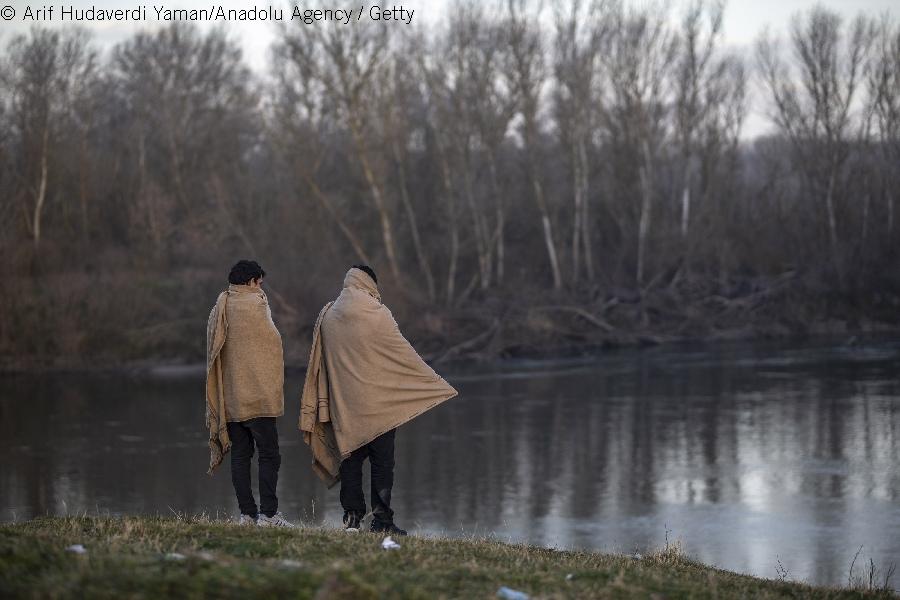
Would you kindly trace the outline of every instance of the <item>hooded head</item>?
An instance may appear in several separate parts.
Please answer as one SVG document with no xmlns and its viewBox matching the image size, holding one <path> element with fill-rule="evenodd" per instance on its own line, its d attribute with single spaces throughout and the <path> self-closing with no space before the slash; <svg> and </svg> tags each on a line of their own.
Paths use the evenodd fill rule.
<svg viewBox="0 0 900 600">
<path fill-rule="evenodd" d="M 376 275 L 374 271 L 370 266 L 362 264 L 351 265 L 351 268 L 359 269 L 365 272 L 375 282 L 376 286 L 378 281 Z"/>
<path fill-rule="evenodd" d="M 377 278 L 373 269 L 366 265 L 354 265 L 348 271 L 345 277 L 343 287 L 346 288 L 358 289 L 370 295 L 380 301 L 380 296 L 377 283 Z"/>
</svg>

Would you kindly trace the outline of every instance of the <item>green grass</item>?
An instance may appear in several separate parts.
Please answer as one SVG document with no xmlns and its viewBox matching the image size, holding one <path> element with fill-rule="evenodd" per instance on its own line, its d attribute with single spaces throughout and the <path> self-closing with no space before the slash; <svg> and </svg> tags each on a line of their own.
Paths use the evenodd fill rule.
<svg viewBox="0 0 900 600">
<path fill-rule="evenodd" d="M 892 597 L 889 593 L 830 589 L 749 577 L 708 567 L 688 559 L 675 550 L 661 551 L 637 560 L 623 556 L 584 552 L 558 551 L 481 539 L 459 540 L 408 537 L 399 539 L 402 549 L 387 551 L 380 548 L 381 537 L 369 533 L 349 534 L 332 529 L 308 527 L 291 530 L 255 529 L 199 518 L 128 517 L 124 518 L 70 517 L 37 519 L 25 523 L 0 525 L 0 598 L 317 598 L 494 598 L 502 585 L 529 593 L 534 598 L 649 598 L 728 597 L 855 598 Z M 83 555 L 65 551 L 70 544 L 83 544 L 88 551 Z M 168 553 L 179 553 L 185 558 L 167 557 Z"/>
</svg>

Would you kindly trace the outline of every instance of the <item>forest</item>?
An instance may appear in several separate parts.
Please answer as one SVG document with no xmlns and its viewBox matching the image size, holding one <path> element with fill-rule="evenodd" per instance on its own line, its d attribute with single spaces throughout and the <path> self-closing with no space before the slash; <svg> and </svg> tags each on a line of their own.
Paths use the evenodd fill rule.
<svg viewBox="0 0 900 600">
<path fill-rule="evenodd" d="M 537 7 L 525 0 L 490 3 L 455 1 L 443 19 L 431 25 L 381 23 L 278 25 L 265 70 L 249 68 L 239 40 L 225 31 L 175 23 L 139 32 L 110 49 L 79 28 L 36 28 L 0 39 L 0 240 L 6 283 L 0 291 L 0 364 L 12 368 L 203 362 L 206 316 L 236 259 L 255 258 L 267 271 L 265 285 L 290 365 L 303 366 L 315 315 L 338 291 L 348 265 L 365 262 L 377 270 L 384 299 L 416 348 L 432 361 L 563 354 L 634 344 L 894 330 L 900 325 L 897 206 L 900 153 L 900 24 L 885 14 L 844 18 L 822 6 L 796 14 L 780 37 L 763 30 L 750 50 L 729 48 L 723 34 L 724 3 L 697 0 L 680 13 L 663 4 L 636 6 L 616 0 L 570 0 Z M 751 102 L 765 110 L 770 133 L 750 139 L 744 131 Z"/>
</svg>

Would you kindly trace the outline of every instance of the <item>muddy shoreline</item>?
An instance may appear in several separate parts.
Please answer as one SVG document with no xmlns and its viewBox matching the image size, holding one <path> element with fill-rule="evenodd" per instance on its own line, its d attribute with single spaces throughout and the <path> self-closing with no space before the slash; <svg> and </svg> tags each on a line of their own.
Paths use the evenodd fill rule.
<svg viewBox="0 0 900 600">
<path fill-rule="evenodd" d="M 694 348 L 732 342 L 776 342 L 793 343 L 820 338 L 823 343 L 835 345 L 856 345 L 870 339 L 900 334 L 900 328 L 897 324 L 881 322 L 869 322 L 865 328 L 848 329 L 843 321 L 833 321 L 816 323 L 806 331 L 752 330 L 747 327 L 730 329 L 708 336 L 679 336 L 662 333 L 639 332 L 583 343 L 532 345 L 505 348 L 501 353 L 491 354 L 481 350 L 462 352 L 445 359 L 447 347 L 421 353 L 430 364 L 450 368 L 472 365 L 497 365 L 520 360 L 535 360 L 572 359 L 598 357 L 605 352 L 663 346 L 690 345 Z M 0 376 L 78 374 L 143 377 L 184 378 L 201 378 L 206 368 L 202 362 L 180 359 L 171 360 L 151 359 L 101 363 L 70 358 L 49 358 L 23 359 L 3 356 L 0 360 Z M 294 362 L 286 359 L 286 375 L 302 375 L 306 368 L 305 360 Z"/>
</svg>

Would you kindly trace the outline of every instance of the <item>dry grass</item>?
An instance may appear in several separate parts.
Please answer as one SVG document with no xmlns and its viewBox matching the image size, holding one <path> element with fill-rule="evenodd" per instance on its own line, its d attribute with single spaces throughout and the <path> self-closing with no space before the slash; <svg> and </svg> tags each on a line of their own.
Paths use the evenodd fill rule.
<svg viewBox="0 0 900 600">
<path fill-rule="evenodd" d="M 127 517 L 123 518 L 68 517 L 39 519 L 25 523 L 0 525 L 0 597 L 7 598 L 249 598 L 492 598 L 501 585 L 528 592 L 534 598 L 699 598 L 728 597 L 855 598 L 892 597 L 890 593 L 857 589 L 836 590 L 744 576 L 705 566 L 689 559 L 673 546 L 637 559 L 627 556 L 551 550 L 484 539 L 456 540 L 404 537 L 401 550 L 382 551 L 379 537 L 372 534 L 347 534 L 331 529 L 303 527 L 293 531 L 252 529 L 204 518 Z M 87 552 L 79 555 L 65 550 L 70 544 L 83 544 Z"/>
</svg>

